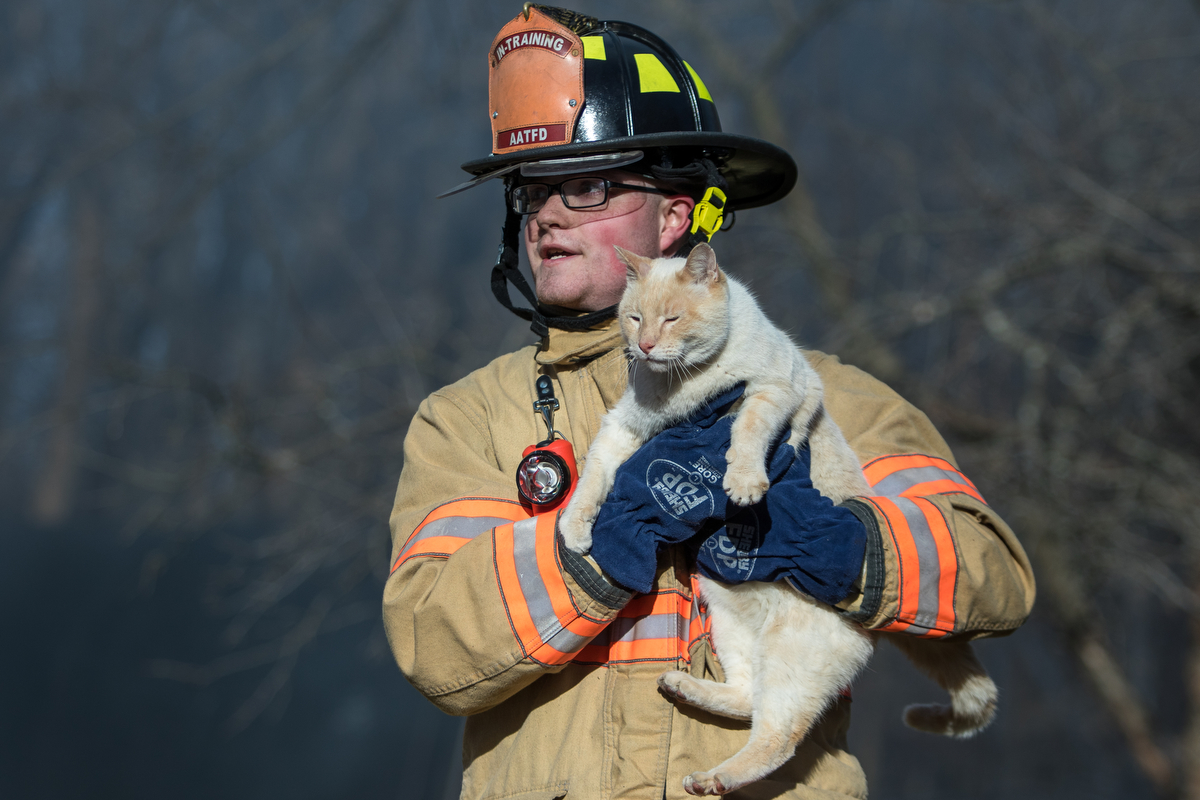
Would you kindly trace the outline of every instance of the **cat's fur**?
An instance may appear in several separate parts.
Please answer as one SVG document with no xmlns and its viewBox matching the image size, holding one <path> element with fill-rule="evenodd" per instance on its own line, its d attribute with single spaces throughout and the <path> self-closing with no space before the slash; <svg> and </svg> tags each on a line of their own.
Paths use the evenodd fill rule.
<svg viewBox="0 0 1200 800">
<path fill-rule="evenodd" d="M 653 435 L 679 422 L 712 397 L 744 380 L 747 388 L 733 424 L 724 487 L 729 498 L 741 506 L 759 501 L 767 489 L 766 454 L 771 441 L 789 424 L 792 445 L 810 445 L 812 484 L 835 502 L 870 493 L 860 465 L 835 423 L 824 412 L 821 380 L 788 336 L 767 319 L 748 290 L 719 269 L 712 248 L 702 243 L 685 259 L 646 259 L 616 248 L 630 278 L 619 308 L 620 321 L 634 365 L 626 393 L 603 420 L 575 492 L 559 523 L 567 547 L 584 554 L 591 548 L 591 526 L 612 485 L 617 468 Z M 684 778 L 684 788 L 693 795 L 724 794 L 764 777 L 787 761 L 823 710 L 869 661 L 877 635 L 847 621 L 842 615 L 780 582 L 727 585 L 701 577 L 698 587 L 711 612 L 713 643 L 725 673 L 725 683 L 699 679 L 679 671 L 665 672 L 658 681 L 665 695 L 723 716 L 752 721 L 750 740 L 738 753 L 708 772 L 696 772 Z M 954 736 L 970 736 L 992 721 L 998 693 L 967 643 L 929 641 L 902 635 L 889 637 L 921 669 L 951 694 L 951 706 L 910 706 L 904 718 L 913 728 Z"/>
</svg>

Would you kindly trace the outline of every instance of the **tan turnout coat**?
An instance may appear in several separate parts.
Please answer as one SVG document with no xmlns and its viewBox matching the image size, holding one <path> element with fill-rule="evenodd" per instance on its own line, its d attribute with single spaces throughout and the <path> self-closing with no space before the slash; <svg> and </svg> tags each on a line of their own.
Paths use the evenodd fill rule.
<svg viewBox="0 0 1200 800">
<path fill-rule="evenodd" d="M 599 331 L 552 331 L 549 339 L 501 358 L 425 399 L 411 425 L 391 523 L 393 571 L 385 587 L 384 618 L 390 645 L 403 672 L 417 689 L 447 713 L 466 716 L 463 798 L 519 800 L 684 798 L 683 775 L 714 767 L 745 744 L 749 726 L 670 702 L 657 692 L 656 676 L 671 668 L 721 680 L 721 669 L 709 643 L 707 612 L 694 600 L 693 565 L 682 546 L 661 552 L 654 593 L 634 596 L 609 583 L 591 562 L 557 546 L 552 514 L 531 517 L 517 501 L 514 473 L 525 447 L 545 437 L 544 425 L 532 408 L 538 374 L 550 375 L 562 407 L 554 419 L 582 461 L 604 414 L 624 392 L 627 368 L 616 323 Z M 1015 536 L 959 471 L 948 447 L 924 415 L 871 376 L 815 351 L 808 355 L 825 383 L 827 407 L 861 460 L 874 493 L 856 506 L 869 531 L 861 591 L 843 609 L 868 628 L 930 636 L 1006 634 L 1029 615 L 1035 589 L 1029 563 Z M 863 798 L 867 791 L 861 766 L 845 749 L 851 701 L 843 697 L 831 708 L 783 768 L 731 798 Z"/>
</svg>

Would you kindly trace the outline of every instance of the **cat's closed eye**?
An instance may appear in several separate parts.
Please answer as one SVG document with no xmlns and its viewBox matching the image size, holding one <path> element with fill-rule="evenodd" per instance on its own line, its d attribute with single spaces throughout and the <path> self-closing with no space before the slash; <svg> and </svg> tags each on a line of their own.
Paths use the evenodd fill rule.
<svg viewBox="0 0 1200 800">
<path fill-rule="evenodd" d="M 641 319 L 640 316 L 631 314 L 627 316 L 632 322 L 636 323 L 640 323 Z"/>
</svg>

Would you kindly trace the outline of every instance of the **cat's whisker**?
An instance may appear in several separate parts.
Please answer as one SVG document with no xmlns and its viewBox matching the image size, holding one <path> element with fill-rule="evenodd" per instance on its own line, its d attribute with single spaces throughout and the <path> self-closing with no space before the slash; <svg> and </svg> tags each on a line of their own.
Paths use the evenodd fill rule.
<svg viewBox="0 0 1200 800">
<path fill-rule="evenodd" d="M 630 378 L 635 374 L 638 366 L 638 360 L 629 352 L 627 359 L 627 372 Z"/>
</svg>

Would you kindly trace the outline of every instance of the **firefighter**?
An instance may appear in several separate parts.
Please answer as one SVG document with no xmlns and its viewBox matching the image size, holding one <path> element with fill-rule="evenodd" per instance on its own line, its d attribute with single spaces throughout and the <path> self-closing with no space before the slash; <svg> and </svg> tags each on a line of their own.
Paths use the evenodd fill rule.
<svg viewBox="0 0 1200 800">
<path fill-rule="evenodd" d="M 565 550 L 554 526 L 575 474 L 574 452 L 585 453 L 604 413 L 625 389 L 626 364 L 614 311 L 626 278 L 612 244 L 646 256 L 681 255 L 716 232 L 731 213 L 778 201 L 794 186 L 797 168 L 786 152 L 763 141 L 722 132 L 713 100 L 697 72 L 660 38 L 636 26 L 528 3 L 496 36 L 488 56 L 492 155 L 462 165 L 472 177 L 453 193 L 493 179 L 505 182 L 506 223 L 491 286 L 501 304 L 530 321 L 538 343 L 506 355 L 425 399 L 409 428 L 391 523 L 393 567 L 384 592 L 384 620 L 395 659 L 412 684 L 447 714 L 465 715 L 463 798 L 683 798 L 683 776 L 717 765 L 744 745 L 749 727 L 671 702 L 657 691 L 657 676 L 672 668 L 720 681 L 720 663 L 710 644 L 707 614 L 694 595 L 695 548 L 685 544 L 656 546 L 635 555 L 654 564 L 653 586 L 639 594 L 612 577 L 623 566 Z M 874 378 L 828 355 L 808 353 L 825 386 L 827 408 L 859 456 L 873 493 L 839 508 L 861 545 L 795 557 L 802 568 L 840 590 L 826 599 L 865 628 L 922 636 L 971 638 L 1009 633 L 1026 620 L 1035 591 L 1029 563 L 1014 535 L 957 467 L 948 447 L 924 415 Z M 800 798 L 867 797 L 864 773 L 845 745 L 852 701 L 845 695 L 834 703 L 783 767 L 735 796 Z M 534 285 L 518 271 L 517 252 L 525 247 Z"/>
</svg>

